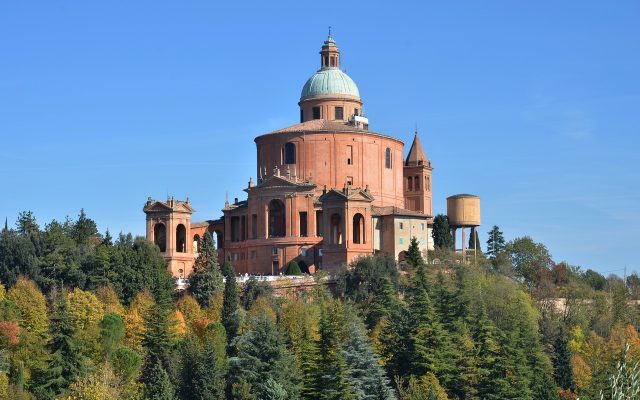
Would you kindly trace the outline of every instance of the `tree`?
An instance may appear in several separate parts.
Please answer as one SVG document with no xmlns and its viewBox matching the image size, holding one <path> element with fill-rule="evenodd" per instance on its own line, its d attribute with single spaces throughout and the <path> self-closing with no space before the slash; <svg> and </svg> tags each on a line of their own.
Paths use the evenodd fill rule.
<svg viewBox="0 0 640 400">
<path fill-rule="evenodd" d="M 360 310 L 368 327 L 372 328 L 383 318 L 388 316 L 390 311 L 397 301 L 398 280 L 399 278 L 397 266 L 392 256 L 386 255 L 374 255 L 376 256 L 359 257 L 352 261 L 349 268 L 342 272 L 339 278 L 339 283 L 346 298 L 353 300 Z"/>
<path fill-rule="evenodd" d="M 599 291 L 604 290 L 607 282 L 605 277 L 597 272 L 591 269 L 587 269 L 582 276 L 583 281 L 594 289 Z"/>
<path fill-rule="evenodd" d="M 96 222 L 86 216 L 84 209 L 81 209 L 78 218 L 73 225 L 71 231 L 71 236 L 77 244 L 87 244 L 90 237 L 97 236 L 98 232 Z"/>
<path fill-rule="evenodd" d="M 318 347 L 320 356 L 316 373 L 318 378 L 317 386 L 320 391 L 319 396 L 320 400 L 325 400 L 349 398 L 350 393 L 348 384 L 346 382 L 347 366 L 343 355 L 341 349 L 345 334 L 344 317 L 344 312 L 341 303 L 335 300 L 327 300 L 321 306 L 319 325 L 319 337 Z"/>
<path fill-rule="evenodd" d="M 453 248 L 454 243 L 453 238 L 449 225 L 447 215 L 440 214 L 435 216 L 433 228 L 432 232 L 432 236 L 434 240 L 435 247 L 443 249 L 449 249 Z"/>
<path fill-rule="evenodd" d="M 210 233 L 206 232 L 192 271 L 189 277 L 189 290 L 194 297 L 202 307 L 207 307 L 214 295 L 222 289 L 223 285 L 223 281 L 217 259 L 217 254 L 214 246 L 214 242 Z"/>
<path fill-rule="evenodd" d="M 551 256 L 546 248 L 543 244 L 534 242 L 531 237 L 526 236 L 517 238 L 507 244 L 506 250 L 509 255 L 514 270 L 517 275 L 523 278 L 525 282 L 530 286 L 535 286 L 539 283 L 542 271 L 548 272 L 552 264 Z"/>
<path fill-rule="evenodd" d="M 163 366 L 161 360 L 156 360 L 155 362 L 147 367 L 147 371 L 144 375 L 144 391 L 145 399 L 154 400 L 175 400 L 175 389 L 170 379 L 169 375 Z"/>
<path fill-rule="evenodd" d="M 506 250 L 506 244 L 503 235 L 498 226 L 494 225 L 492 229 L 488 232 L 487 247 L 487 254 L 491 260 L 495 260 L 498 255 Z"/>
<path fill-rule="evenodd" d="M 627 344 L 623 349 L 620 359 L 613 374 L 609 377 L 609 384 L 605 391 L 600 391 L 600 399 L 622 400 L 635 399 L 640 396 L 640 362 L 636 361 L 632 363 L 629 356 L 629 345 Z"/>
<path fill-rule="evenodd" d="M 229 343 L 235 338 L 240 326 L 240 317 L 238 308 L 239 300 L 235 275 L 233 268 L 230 263 L 225 262 L 222 267 L 222 271 L 225 277 L 225 281 L 223 303 L 221 318 L 221 321 L 226 331 L 227 339 Z"/>
<path fill-rule="evenodd" d="M 477 233 L 477 229 L 473 228 L 472 230 L 471 228 L 468 244 L 468 248 L 471 249 L 475 249 L 479 252 L 482 252 L 479 236 Z"/>
<path fill-rule="evenodd" d="M 293 261 L 291 261 L 288 265 L 286 272 L 286 275 L 302 275 L 302 271 L 301 271 L 300 267 L 297 262 Z"/>
<path fill-rule="evenodd" d="M 347 323 L 350 334 L 342 346 L 341 351 L 347 367 L 345 379 L 346 383 L 351 389 L 355 400 L 390 400 L 395 398 L 388 379 L 377 355 L 375 354 L 367 336 L 365 327 L 355 314 L 350 316 L 349 320 Z"/>
<path fill-rule="evenodd" d="M 225 399 L 225 392 L 226 382 L 225 377 L 227 370 L 227 362 L 225 350 L 226 344 L 226 335 L 223 329 L 217 329 L 215 328 L 210 330 L 210 334 L 206 337 L 203 350 L 197 357 L 195 362 L 192 380 L 192 387 L 194 398 L 198 400 L 204 400 Z"/>
<path fill-rule="evenodd" d="M 66 393 L 68 386 L 84 374 L 85 366 L 80 344 L 75 337 L 76 330 L 72 321 L 67 296 L 64 290 L 59 290 L 55 295 L 54 299 L 53 314 L 51 318 L 51 340 L 48 346 L 52 356 L 46 371 L 41 371 L 37 374 L 35 387 L 34 391 L 38 398 L 51 398 L 57 395 Z"/>
<path fill-rule="evenodd" d="M 407 263 L 408 263 L 415 268 L 416 267 L 424 262 L 421 254 L 418 241 L 415 236 L 411 238 L 409 247 L 405 254 Z"/>
<path fill-rule="evenodd" d="M 125 334 L 123 317 L 118 314 L 112 313 L 105 314 L 100 323 L 100 334 L 102 353 L 105 359 L 109 359 L 111 355 L 121 344 Z"/>
<path fill-rule="evenodd" d="M 288 399 L 299 399 L 299 378 L 294 369 L 295 363 L 291 355 L 286 351 L 284 339 L 270 316 L 265 312 L 248 316 L 247 330 L 236 339 L 236 352 L 237 356 L 231 359 L 230 379 L 231 383 L 238 391 L 240 387 L 250 386 L 252 392 L 262 399 L 267 395 L 267 381 L 269 377 L 281 386 L 287 393 Z"/>
</svg>

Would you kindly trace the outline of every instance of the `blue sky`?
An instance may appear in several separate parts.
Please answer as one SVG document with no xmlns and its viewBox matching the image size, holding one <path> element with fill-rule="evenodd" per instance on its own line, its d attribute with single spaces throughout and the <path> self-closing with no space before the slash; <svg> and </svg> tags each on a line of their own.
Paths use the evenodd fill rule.
<svg viewBox="0 0 640 400">
<path fill-rule="evenodd" d="M 300 2 L 28 1 L 6 0 L 0 4 L 0 214 L 12 223 L 20 210 L 33 210 L 41 223 L 76 215 L 82 206 L 101 228 L 144 235 L 143 204 L 148 195 L 158 199 L 190 196 L 199 220 L 220 217 L 225 197 L 243 197 L 246 183 L 255 173 L 255 135 L 298 122 L 297 101 L 304 82 L 317 69 L 320 49 L 329 25 L 342 52 L 342 66 L 358 85 L 373 129 L 410 141 L 416 123 L 426 152 L 434 165 L 434 212 L 446 212 L 446 196 L 469 192 L 482 196 L 481 241 L 494 223 L 500 226 L 508 240 L 526 234 L 547 245 L 554 259 L 607 273 L 625 267 L 640 271 L 636 249 L 640 236 L 640 139 L 640 2 L 541 1 L 395 2 Z"/>
</svg>

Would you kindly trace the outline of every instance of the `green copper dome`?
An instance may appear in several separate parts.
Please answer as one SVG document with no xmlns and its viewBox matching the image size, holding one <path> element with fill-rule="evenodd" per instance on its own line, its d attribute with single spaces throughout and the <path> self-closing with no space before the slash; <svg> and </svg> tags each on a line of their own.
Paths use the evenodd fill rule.
<svg viewBox="0 0 640 400">
<path fill-rule="evenodd" d="M 354 81 L 346 74 L 338 68 L 333 67 L 331 68 L 323 68 L 319 70 L 306 81 L 301 93 L 301 100 L 316 96 L 325 95 L 346 95 L 360 98 L 359 91 Z"/>
</svg>

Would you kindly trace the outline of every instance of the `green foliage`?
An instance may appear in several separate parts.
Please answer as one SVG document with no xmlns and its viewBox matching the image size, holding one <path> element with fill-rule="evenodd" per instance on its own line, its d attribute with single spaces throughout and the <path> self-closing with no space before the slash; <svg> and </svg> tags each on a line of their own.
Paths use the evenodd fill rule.
<svg viewBox="0 0 640 400">
<path fill-rule="evenodd" d="M 252 393 L 256 394 L 258 398 L 265 398 L 268 389 L 267 382 L 270 377 L 286 391 L 289 399 L 299 399 L 299 378 L 294 369 L 295 363 L 290 353 L 286 351 L 284 339 L 274 323 L 266 313 L 250 316 L 247 322 L 247 330 L 237 338 L 235 345 L 237 356 L 230 360 L 231 364 L 229 377 L 231 384 L 237 388 L 250 386 Z"/>
<path fill-rule="evenodd" d="M 113 313 L 106 313 L 100 323 L 100 334 L 103 354 L 108 360 L 111 355 L 120 345 L 125 336 L 124 320 L 119 314 Z"/>
<path fill-rule="evenodd" d="M 225 262 L 222 267 L 222 271 L 225 278 L 225 282 L 223 300 L 223 304 L 221 316 L 221 321 L 226 331 L 227 339 L 229 343 L 235 338 L 240 327 L 241 319 L 239 312 L 239 298 L 234 269 L 229 262 Z"/>
<path fill-rule="evenodd" d="M 553 356 L 553 360 L 554 376 L 556 384 L 562 389 L 568 389 L 575 390 L 575 382 L 574 380 L 571 362 L 571 353 L 568 345 L 568 341 L 565 333 L 562 330 L 558 335 L 555 342 Z"/>
<path fill-rule="evenodd" d="M 424 262 L 422 255 L 420 251 L 419 244 L 417 239 L 415 236 L 411 238 L 410 244 L 406 252 L 406 262 L 413 267 L 416 267 Z"/>
<path fill-rule="evenodd" d="M 189 291 L 202 307 L 208 307 L 211 300 L 215 294 L 222 290 L 223 286 L 223 279 L 218 262 L 213 239 L 210 233 L 206 232 L 203 239 L 194 267 L 189 277 Z"/>
<path fill-rule="evenodd" d="M 450 229 L 447 215 L 439 214 L 434 217 L 434 223 L 432 231 L 432 235 L 434 242 L 435 247 L 444 249 L 448 249 L 453 248 L 454 241 Z"/>
<path fill-rule="evenodd" d="M 534 284 L 538 282 L 540 275 L 540 271 L 547 270 L 552 265 L 551 257 L 546 247 L 542 244 L 534 242 L 530 237 L 526 236 L 525 237 L 517 238 L 507 244 L 506 250 L 509 255 L 513 268 L 517 275 L 523 278 L 527 282 Z"/>
<path fill-rule="evenodd" d="M 349 268 L 341 273 L 338 281 L 346 297 L 355 303 L 364 317 L 368 327 L 372 328 L 381 319 L 387 316 L 397 302 L 398 278 L 398 271 L 394 258 L 388 255 L 377 255 L 366 257 L 359 257 L 352 262 Z"/>
<path fill-rule="evenodd" d="M 242 300 L 242 304 L 245 310 L 249 310 L 251 307 L 260 296 L 264 296 L 269 297 L 273 295 L 273 288 L 266 282 L 257 280 L 253 277 L 250 277 L 245 284 L 243 288 Z"/>
<path fill-rule="evenodd" d="M 468 242 L 468 248 L 471 249 L 477 249 L 477 251 L 481 252 L 482 250 L 481 244 L 480 241 L 479 236 L 476 229 L 474 228 L 475 229 L 471 229 Z"/>
<path fill-rule="evenodd" d="M 605 390 L 600 392 L 600 400 L 625 400 L 636 399 L 640 397 L 640 362 L 637 361 L 632 363 L 629 359 L 629 345 L 626 344 L 622 352 L 620 361 L 618 362 L 615 370 L 609 379 L 609 385 Z"/>
<path fill-rule="evenodd" d="M 292 261 L 287 265 L 286 275 L 302 275 L 302 272 L 298 263 L 294 261 Z"/>
<path fill-rule="evenodd" d="M 145 399 L 154 400 L 175 400 L 175 389 L 168 373 L 159 360 L 147 367 L 147 371 L 144 375 L 144 391 Z"/>
<path fill-rule="evenodd" d="M 487 254 L 491 260 L 495 260 L 499 254 L 504 252 L 506 249 L 506 244 L 503 235 L 498 226 L 494 225 L 492 229 L 488 232 L 487 247 Z"/>
<path fill-rule="evenodd" d="M 51 357 L 47 371 L 41 371 L 37 374 L 34 392 L 38 398 L 50 399 L 56 395 L 65 394 L 70 384 L 83 374 L 85 362 L 79 342 L 75 337 L 76 329 L 72 322 L 66 293 L 62 289 L 55 294 L 53 314 L 51 320 L 51 339 L 49 346 Z"/>
<path fill-rule="evenodd" d="M 346 323 L 349 334 L 342 346 L 341 351 L 346 364 L 346 369 L 345 380 L 352 393 L 353 398 L 361 400 L 388 400 L 395 399 L 395 397 L 385 372 L 380 363 L 379 357 L 375 354 L 368 337 L 364 326 L 354 314 Z"/>
</svg>

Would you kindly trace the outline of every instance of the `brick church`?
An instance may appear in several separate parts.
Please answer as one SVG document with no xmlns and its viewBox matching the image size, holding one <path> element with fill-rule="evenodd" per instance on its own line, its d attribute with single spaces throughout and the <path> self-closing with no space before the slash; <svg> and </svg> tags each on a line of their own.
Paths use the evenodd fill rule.
<svg viewBox="0 0 640 400">
<path fill-rule="evenodd" d="M 147 217 L 147 239 L 157 244 L 164 255 L 170 270 L 176 277 L 188 277 L 198 250 L 198 243 L 206 231 L 211 232 L 216 242 L 220 260 L 230 260 L 238 273 L 261 274 L 281 274 L 291 261 L 296 261 L 304 271 L 312 273 L 320 269 L 335 272 L 357 257 L 382 252 L 390 254 L 401 262 L 412 237 L 417 238 L 423 251 L 432 248 L 430 225 L 432 221 L 432 167 L 416 134 L 406 156 L 404 143 L 395 137 L 370 130 L 368 118 L 363 114 L 363 103 L 356 83 L 340 68 L 340 51 L 330 34 L 320 50 L 320 67 L 303 86 L 299 102 L 300 123 L 256 137 L 256 180 L 250 179 L 245 189 L 246 199 L 225 202 L 220 219 L 198 222 L 191 222 L 193 209 L 189 200 L 181 201 L 170 198 L 165 201 L 148 200 L 143 209 Z"/>
</svg>

